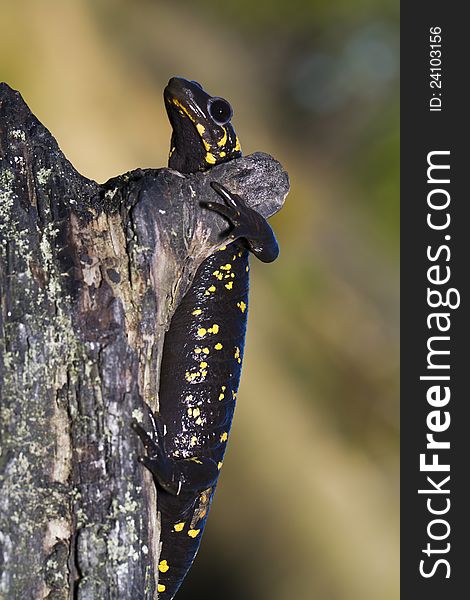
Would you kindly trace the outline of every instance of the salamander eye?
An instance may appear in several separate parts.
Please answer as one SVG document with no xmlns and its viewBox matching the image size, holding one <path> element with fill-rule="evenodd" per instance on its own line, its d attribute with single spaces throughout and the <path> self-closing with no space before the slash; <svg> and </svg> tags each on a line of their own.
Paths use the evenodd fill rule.
<svg viewBox="0 0 470 600">
<path fill-rule="evenodd" d="M 219 125 L 224 125 L 229 122 L 233 115 L 233 111 L 231 105 L 225 100 L 223 98 L 213 97 L 208 100 L 208 111 L 213 120 Z"/>
</svg>

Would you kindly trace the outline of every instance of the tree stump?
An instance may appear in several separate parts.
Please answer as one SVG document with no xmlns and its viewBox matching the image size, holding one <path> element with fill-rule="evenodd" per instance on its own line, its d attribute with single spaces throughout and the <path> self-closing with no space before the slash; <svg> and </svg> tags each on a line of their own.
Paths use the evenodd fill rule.
<svg viewBox="0 0 470 600">
<path fill-rule="evenodd" d="M 132 171 L 100 185 L 80 175 L 67 160 L 46 128 L 34 117 L 18 92 L 0 83 L 0 599 L 70 599 L 91 600 L 157 598 L 159 527 L 154 481 L 137 460 L 140 444 L 130 427 L 131 419 L 144 420 L 143 402 L 158 411 L 159 368 L 164 336 L 174 311 L 201 262 L 223 244 L 227 221 L 198 204 L 202 199 L 217 198 L 208 182 L 217 180 L 241 195 L 266 218 L 280 209 L 288 190 L 288 179 L 280 164 L 267 154 L 258 153 L 215 167 L 207 173 L 184 175 L 166 168 Z"/>
</svg>

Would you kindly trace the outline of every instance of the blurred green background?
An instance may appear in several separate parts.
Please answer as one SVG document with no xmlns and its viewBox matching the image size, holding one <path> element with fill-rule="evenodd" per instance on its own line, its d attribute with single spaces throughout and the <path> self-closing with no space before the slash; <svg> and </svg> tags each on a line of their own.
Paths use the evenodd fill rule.
<svg viewBox="0 0 470 600">
<path fill-rule="evenodd" d="M 271 220 L 281 245 L 281 258 L 271 266 L 252 262 L 252 288 L 248 336 L 239 401 L 224 467 L 199 556 L 180 594 L 179 599 L 276 600 L 386 600 L 398 598 L 398 2 L 394 0 L 286 0 L 274 2 L 240 0 L 236 2 L 124 0 L 0 0 L 0 79 L 19 89 L 35 114 L 51 130 L 68 158 L 83 175 L 102 181 L 133 168 L 166 166 L 170 132 L 162 100 L 162 89 L 172 74 L 200 81 L 209 92 L 228 98 L 235 109 L 234 122 L 245 154 L 262 149 L 278 158 L 290 173 L 292 189 L 282 212 Z"/>
</svg>

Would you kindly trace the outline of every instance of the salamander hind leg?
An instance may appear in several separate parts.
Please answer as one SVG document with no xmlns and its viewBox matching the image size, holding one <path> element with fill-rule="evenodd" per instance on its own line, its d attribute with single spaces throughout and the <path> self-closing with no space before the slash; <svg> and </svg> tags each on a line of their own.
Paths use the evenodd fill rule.
<svg viewBox="0 0 470 600">
<path fill-rule="evenodd" d="M 166 450 L 164 436 L 164 429 L 160 420 L 148 409 L 152 432 L 148 433 L 138 422 L 132 421 L 132 427 L 142 441 L 147 454 L 139 457 L 139 461 L 150 471 L 161 488 L 172 495 L 193 494 L 213 486 L 218 478 L 219 470 L 216 462 L 208 457 L 193 457 L 182 459 L 173 459 Z"/>
<path fill-rule="evenodd" d="M 215 202 L 204 202 L 200 204 L 205 207 L 218 213 L 228 219 L 232 227 L 228 235 L 229 240 L 244 239 L 247 241 L 249 249 L 257 258 L 264 262 L 271 262 L 276 259 L 279 253 L 279 247 L 273 231 L 266 219 L 254 209 L 250 208 L 240 196 L 231 192 L 224 186 L 217 182 L 213 181 L 209 184 L 219 195 L 224 200 L 224 204 Z"/>
</svg>

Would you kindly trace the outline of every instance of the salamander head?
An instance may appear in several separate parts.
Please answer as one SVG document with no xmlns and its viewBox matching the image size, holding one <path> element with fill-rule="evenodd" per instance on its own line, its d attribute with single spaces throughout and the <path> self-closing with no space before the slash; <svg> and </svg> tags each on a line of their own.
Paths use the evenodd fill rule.
<svg viewBox="0 0 470 600">
<path fill-rule="evenodd" d="M 231 122 L 233 112 L 229 103 L 223 98 L 211 96 L 205 92 L 199 83 L 181 78 L 173 77 L 169 82 L 164 91 L 165 104 L 171 125 L 173 129 L 169 158 L 169 167 L 184 173 L 207 170 L 213 166 L 241 156 L 241 148 Z"/>
</svg>

